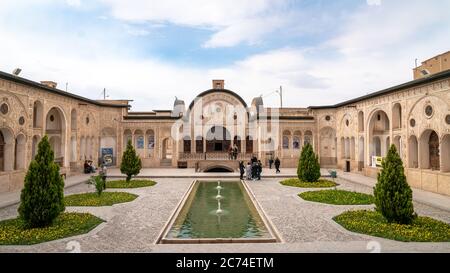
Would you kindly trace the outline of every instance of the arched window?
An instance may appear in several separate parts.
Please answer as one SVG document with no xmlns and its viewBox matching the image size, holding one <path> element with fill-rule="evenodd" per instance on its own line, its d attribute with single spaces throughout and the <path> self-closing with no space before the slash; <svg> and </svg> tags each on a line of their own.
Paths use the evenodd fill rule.
<svg viewBox="0 0 450 273">
<path fill-rule="evenodd" d="M 33 128 L 42 128 L 43 124 L 43 106 L 41 102 L 39 101 L 35 101 L 33 107 Z"/>
<path fill-rule="evenodd" d="M 297 150 L 301 148 L 301 133 L 300 131 L 296 131 L 294 132 L 293 141 L 293 146 L 292 144 L 293 149 Z"/>
<path fill-rule="evenodd" d="M 77 114 L 76 109 L 72 109 L 71 114 L 71 130 L 77 130 Z"/>
<path fill-rule="evenodd" d="M 155 134 L 153 130 L 150 129 L 146 131 L 147 144 L 148 154 L 149 157 L 153 156 L 154 151 L 155 147 Z"/>
<path fill-rule="evenodd" d="M 388 139 L 387 138 L 390 134 L 390 122 L 388 117 L 386 113 L 382 110 L 378 110 L 371 116 L 368 128 L 369 134 L 369 139 L 368 137 L 369 145 L 369 153 L 371 156 L 386 157 L 388 149 L 387 148 Z"/>
<path fill-rule="evenodd" d="M 395 129 L 400 129 L 402 126 L 401 104 L 397 103 L 393 106 L 392 115 L 392 128 Z"/>
<path fill-rule="evenodd" d="M 123 150 L 125 151 L 126 148 L 129 141 L 132 141 L 132 133 L 130 129 L 126 129 L 124 132 L 123 139 Z"/>
<path fill-rule="evenodd" d="M 305 145 L 308 144 L 313 145 L 313 133 L 311 131 L 307 131 L 305 132 L 304 141 Z"/>
<path fill-rule="evenodd" d="M 136 130 L 135 133 L 135 145 L 136 149 L 144 149 L 145 145 L 144 144 L 144 136 L 142 131 L 140 130 Z"/>
<path fill-rule="evenodd" d="M 357 131 L 361 132 L 364 132 L 364 114 L 361 110 L 358 114 L 358 128 L 359 130 Z"/>
<path fill-rule="evenodd" d="M 290 131 L 286 130 L 283 132 L 282 141 L 282 145 L 283 149 L 288 149 L 291 147 L 289 146 L 290 138 L 291 134 Z"/>
</svg>

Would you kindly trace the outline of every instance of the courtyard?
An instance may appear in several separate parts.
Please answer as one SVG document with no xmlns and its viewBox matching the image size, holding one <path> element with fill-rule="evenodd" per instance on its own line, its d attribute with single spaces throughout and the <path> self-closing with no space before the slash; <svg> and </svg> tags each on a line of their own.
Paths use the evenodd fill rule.
<svg viewBox="0 0 450 273">
<path fill-rule="evenodd" d="M 66 212 L 88 212 L 106 221 L 86 234 L 29 246 L 0 246 L 0 252 L 69 252 L 74 250 L 72 246 L 77 245 L 80 252 L 161 252 L 165 253 L 182 252 L 256 252 L 260 253 L 271 252 L 356 252 L 368 253 L 373 251 L 388 252 L 450 252 L 450 243 L 406 243 L 349 232 L 331 219 L 347 210 L 372 209 L 374 205 L 350 206 L 339 206 L 306 201 L 298 197 L 298 193 L 314 190 L 284 186 L 279 183 L 282 179 L 295 176 L 295 169 L 282 169 L 282 174 L 277 174 L 272 170 L 264 169 L 262 181 L 246 181 L 262 209 L 282 240 L 278 243 L 238 244 L 156 244 L 158 237 L 196 176 L 200 178 L 229 179 L 238 179 L 236 173 L 220 174 L 206 173 L 196 174 L 190 169 L 171 169 L 168 175 L 166 169 L 143 169 L 139 177 L 150 177 L 157 182 L 156 186 L 133 189 L 123 189 L 119 191 L 137 194 L 138 198 L 131 202 L 104 207 L 67 207 Z M 440 195 L 414 189 L 414 208 L 419 215 L 432 217 L 450 224 L 450 198 Z M 336 181 L 339 189 L 372 194 L 375 180 L 361 175 L 339 172 Z M 93 187 L 85 184 L 86 176 L 79 176 L 78 181 L 65 189 L 65 195 L 96 191 Z M 0 209 L 0 220 L 17 217 L 17 203 Z M 110 169 L 111 176 L 120 176 L 120 170 Z M 322 174 L 326 174 L 328 170 L 322 169 Z M 106 191 L 116 191 L 114 188 Z M 78 180 L 71 177 L 72 181 Z"/>
</svg>

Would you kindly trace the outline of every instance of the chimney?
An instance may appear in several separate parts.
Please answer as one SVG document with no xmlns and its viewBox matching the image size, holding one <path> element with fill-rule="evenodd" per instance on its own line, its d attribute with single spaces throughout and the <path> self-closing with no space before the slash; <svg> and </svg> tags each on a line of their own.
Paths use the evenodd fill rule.
<svg viewBox="0 0 450 273">
<path fill-rule="evenodd" d="M 224 89 L 224 80 L 213 80 L 212 82 L 213 86 L 212 89 Z"/>
<path fill-rule="evenodd" d="M 56 88 L 57 84 L 56 82 L 50 81 L 41 81 L 41 84 L 51 88 Z"/>
</svg>

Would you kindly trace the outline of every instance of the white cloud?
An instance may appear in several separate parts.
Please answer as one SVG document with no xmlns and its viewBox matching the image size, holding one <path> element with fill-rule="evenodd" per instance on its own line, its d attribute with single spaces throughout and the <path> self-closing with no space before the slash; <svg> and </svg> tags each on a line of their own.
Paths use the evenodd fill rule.
<svg viewBox="0 0 450 273">
<path fill-rule="evenodd" d="M 81 0 L 66 0 L 66 3 L 70 6 L 76 7 L 80 7 L 81 5 Z"/>
<path fill-rule="evenodd" d="M 220 0 L 192 0 L 188 1 L 178 0 L 167 0 L 163 1 L 153 0 L 131 0 L 127 1 L 115 0 L 100 0 L 110 7 L 112 16 L 125 21 L 140 22 L 146 21 L 173 24 L 191 27 L 210 29 L 215 32 L 209 40 L 204 43 L 204 47 L 228 47 L 237 45 L 241 43 L 246 43 L 253 44 L 259 42 L 265 35 L 282 26 L 284 15 L 277 12 L 277 8 L 282 7 L 286 1 L 284 0 L 277 1 L 269 0 L 242 0 L 238 1 Z"/>
</svg>

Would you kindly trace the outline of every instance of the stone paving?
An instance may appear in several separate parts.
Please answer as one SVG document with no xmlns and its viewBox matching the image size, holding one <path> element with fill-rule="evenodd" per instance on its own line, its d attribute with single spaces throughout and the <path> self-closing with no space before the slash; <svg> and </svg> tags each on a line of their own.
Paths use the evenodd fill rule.
<svg viewBox="0 0 450 273">
<path fill-rule="evenodd" d="M 158 178 L 156 186 L 147 188 L 119 190 L 139 194 L 138 198 L 133 202 L 115 205 L 111 207 L 87 208 L 66 208 L 70 211 L 89 212 L 107 221 L 99 226 L 88 234 L 30 246 L 0 246 L 0 252 L 67 252 L 66 247 L 67 243 L 74 240 L 80 243 L 82 252 L 370 252 L 367 248 L 369 242 L 376 241 L 384 252 L 450 252 L 450 243 L 403 243 L 354 233 L 347 231 L 333 221 L 332 217 L 350 209 L 372 208 L 372 206 L 337 206 L 315 203 L 302 200 L 296 194 L 309 190 L 279 185 L 277 178 L 266 178 L 261 181 L 247 182 L 266 214 L 280 234 L 283 239 L 283 243 L 261 244 L 160 245 L 156 245 L 155 241 L 191 183 L 194 179 L 184 178 Z M 420 215 L 427 215 L 450 223 L 450 212 L 414 202 L 415 208 Z M 368 193 L 372 193 L 372 187 L 366 185 L 338 179 L 339 188 Z M 0 210 L 0 220 L 15 217 L 17 213 L 17 204 Z M 66 194 L 90 191 L 94 189 L 83 184 L 66 189 Z"/>
</svg>

